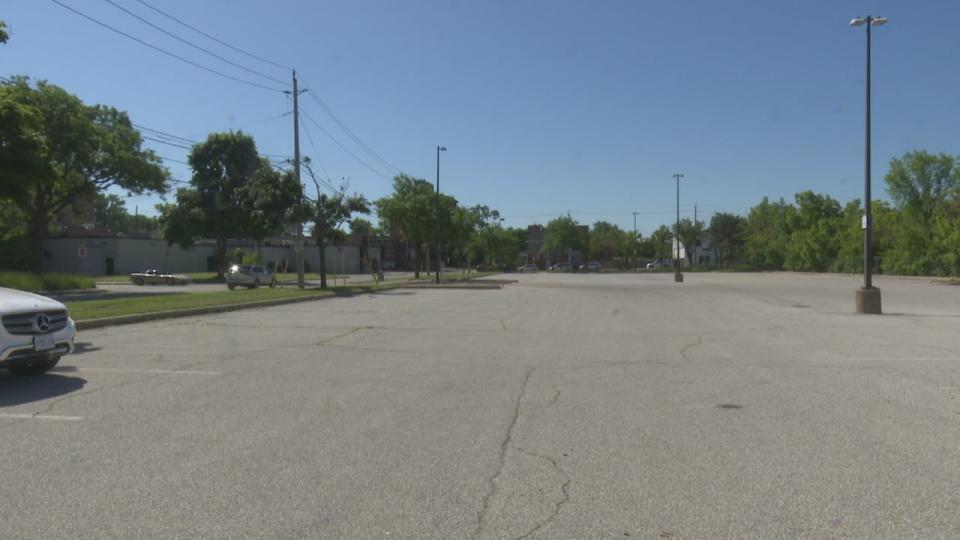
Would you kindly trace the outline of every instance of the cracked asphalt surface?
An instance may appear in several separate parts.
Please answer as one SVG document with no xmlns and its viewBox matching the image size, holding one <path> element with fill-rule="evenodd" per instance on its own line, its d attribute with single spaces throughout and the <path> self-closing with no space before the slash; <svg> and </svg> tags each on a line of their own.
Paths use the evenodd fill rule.
<svg viewBox="0 0 960 540">
<path fill-rule="evenodd" d="M 852 315 L 856 277 L 779 274 L 687 274 L 684 284 L 674 284 L 670 274 L 538 274 L 497 290 L 405 290 L 82 332 L 79 350 L 48 375 L 26 379 L 0 373 L 0 538 L 957 538 L 960 531 L 960 287 L 879 277 L 886 316 Z"/>
</svg>

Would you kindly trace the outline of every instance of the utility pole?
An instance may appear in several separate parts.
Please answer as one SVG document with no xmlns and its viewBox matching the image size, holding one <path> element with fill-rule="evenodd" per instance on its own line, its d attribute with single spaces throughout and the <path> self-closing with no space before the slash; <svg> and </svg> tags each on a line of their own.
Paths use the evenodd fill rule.
<svg viewBox="0 0 960 540">
<path fill-rule="evenodd" d="M 299 93 L 298 81 L 295 70 L 292 70 L 293 82 L 293 112 L 294 134 L 294 164 L 295 178 L 298 186 L 302 185 L 301 182 L 301 162 L 299 140 L 299 114 L 298 99 Z M 305 288 L 304 263 L 304 249 L 303 224 L 301 221 L 298 225 L 297 254 L 297 278 L 298 286 L 301 290 Z M 321 257 L 326 256 L 322 252 Z"/>
<path fill-rule="evenodd" d="M 636 273 L 637 267 L 637 256 L 638 258 L 637 249 L 637 218 L 638 212 L 633 210 L 634 231 L 632 247 L 633 249 L 633 269 Z"/>
<path fill-rule="evenodd" d="M 436 182 L 435 205 L 435 242 L 437 255 L 436 278 L 436 284 L 440 285 L 440 269 L 442 262 L 441 248 L 440 205 L 440 152 L 448 150 L 443 146 L 437 146 L 436 169 Z"/>
<path fill-rule="evenodd" d="M 673 175 L 676 180 L 676 191 L 677 195 L 676 202 L 676 223 L 675 234 L 676 250 L 675 273 L 675 282 L 683 282 L 683 275 L 680 271 L 680 229 L 679 196 L 679 185 L 680 179 L 684 177 L 684 174 L 677 173 Z"/>
<path fill-rule="evenodd" d="M 699 245 L 699 235 L 697 225 L 697 205 L 695 202 L 694 211 L 694 223 L 693 221 L 694 228 L 694 232 L 695 236 L 693 249 L 694 251 L 691 260 L 694 260 L 698 256 L 697 249 Z"/>
</svg>

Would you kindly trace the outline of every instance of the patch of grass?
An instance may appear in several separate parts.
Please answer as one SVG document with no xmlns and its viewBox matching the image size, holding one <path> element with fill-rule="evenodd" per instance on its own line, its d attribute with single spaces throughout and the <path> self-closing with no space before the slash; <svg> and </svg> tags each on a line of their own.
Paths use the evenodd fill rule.
<svg viewBox="0 0 960 540">
<path fill-rule="evenodd" d="M 25 272 L 0 272 L 0 286 L 10 288 L 28 291 L 54 291 L 76 289 L 91 289 L 95 287 L 95 281 L 89 276 L 61 273 L 52 273 L 36 274 Z"/>
<path fill-rule="evenodd" d="M 76 320 L 80 320 L 193 308 L 232 304 L 238 304 L 266 300 L 312 296 L 320 297 L 334 295 L 334 291 L 324 291 L 317 289 L 275 288 L 277 289 L 262 288 L 258 289 L 241 289 L 233 291 L 223 291 L 196 293 L 157 294 L 144 297 L 78 301 L 66 302 L 72 318 Z"/>
</svg>

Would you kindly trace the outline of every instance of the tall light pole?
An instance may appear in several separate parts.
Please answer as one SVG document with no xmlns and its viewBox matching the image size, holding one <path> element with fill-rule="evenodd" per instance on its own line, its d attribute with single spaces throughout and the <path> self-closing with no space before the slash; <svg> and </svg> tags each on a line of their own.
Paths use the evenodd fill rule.
<svg viewBox="0 0 960 540">
<path fill-rule="evenodd" d="M 632 246 L 633 258 L 634 260 L 633 269 L 635 273 L 637 269 L 637 259 L 638 255 L 637 251 L 637 217 L 638 213 L 637 211 L 633 211 L 634 232 Z"/>
<path fill-rule="evenodd" d="M 683 275 L 680 271 L 680 230 L 679 197 L 679 185 L 680 179 L 684 177 L 684 174 L 677 173 L 673 175 L 676 180 L 677 203 L 676 207 L 677 211 L 676 216 L 675 240 L 676 244 L 675 273 L 675 282 L 683 282 Z"/>
<path fill-rule="evenodd" d="M 855 304 L 857 313 L 870 314 L 881 314 L 881 295 L 880 290 L 872 286 L 872 255 L 871 251 L 872 235 L 871 182 L 871 27 L 884 25 L 888 20 L 883 17 L 875 17 L 869 16 L 855 18 L 850 21 L 850 26 L 866 26 L 866 90 L 865 107 L 866 111 L 865 130 L 865 185 L 863 229 L 864 229 L 864 280 L 863 287 L 855 292 Z"/>
<path fill-rule="evenodd" d="M 440 152 L 448 150 L 443 146 L 437 146 L 437 152 L 436 163 L 437 167 L 436 172 L 435 214 L 435 244 L 437 255 L 436 278 L 436 284 L 440 284 L 440 268 L 442 260 L 441 250 L 440 201 Z"/>
</svg>

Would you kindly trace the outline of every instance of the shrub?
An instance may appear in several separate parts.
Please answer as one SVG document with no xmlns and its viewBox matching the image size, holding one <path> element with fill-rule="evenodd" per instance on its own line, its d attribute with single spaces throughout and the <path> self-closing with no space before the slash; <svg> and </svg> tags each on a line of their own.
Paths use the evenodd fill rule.
<svg viewBox="0 0 960 540">
<path fill-rule="evenodd" d="M 31 291 L 82 289 L 90 289 L 95 288 L 94 279 L 88 276 L 62 273 L 35 274 L 26 272 L 0 272 L 0 286 L 15 289 Z"/>
</svg>

